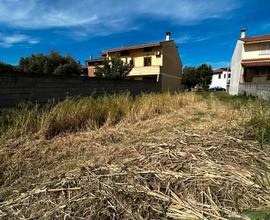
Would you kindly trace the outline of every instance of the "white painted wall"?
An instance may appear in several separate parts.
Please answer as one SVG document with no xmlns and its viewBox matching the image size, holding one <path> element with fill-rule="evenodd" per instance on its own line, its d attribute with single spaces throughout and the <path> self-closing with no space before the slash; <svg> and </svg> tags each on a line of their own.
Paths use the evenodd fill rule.
<svg viewBox="0 0 270 220">
<path fill-rule="evenodd" d="M 216 87 L 221 87 L 227 90 L 227 87 L 228 77 L 230 73 L 231 72 L 223 71 L 222 73 L 218 74 L 214 74 L 212 77 L 212 81 L 210 85 L 210 89 Z M 220 79 L 219 77 L 220 74 Z"/>
<path fill-rule="evenodd" d="M 232 95 L 238 95 L 239 91 L 239 86 L 240 80 L 242 76 L 243 72 L 242 63 L 241 65 L 242 60 L 243 48 L 243 41 L 238 40 L 232 57 L 231 62 L 231 78 L 230 82 L 229 93 Z"/>
</svg>

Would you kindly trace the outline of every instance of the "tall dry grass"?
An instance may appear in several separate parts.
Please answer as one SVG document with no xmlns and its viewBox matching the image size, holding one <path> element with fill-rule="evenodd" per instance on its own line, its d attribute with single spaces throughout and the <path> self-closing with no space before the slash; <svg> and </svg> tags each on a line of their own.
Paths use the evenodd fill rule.
<svg viewBox="0 0 270 220">
<path fill-rule="evenodd" d="M 235 116 L 239 118 L 241 125 L 246 128 L 246 131 L 250 133 L 252 137 L 257 140 L 262 144 L 269 143 L 270 141 L 270 103 L 262 100 L 257 99 L 253 97 L 245 96 L 232 96 L 225 93 L 215 94 L 203 93 L 199 95 L 201 96 L 210 103 L 215 103 L 219 105 L 222 103 L 231 108 L 235 110 Z"/>
<path fill-rule="evenodd" d="M 20 105 L 16 108 L 2 110 L 0 117 L 0 137 L 11 138 L 32 134 L 36 134 L 41 135 L 47 138 L 51 138 L 63 132 L 70 132 L 88 128 L 93 129 L 101 127 L 104 125 L 113 125 L 124 120 L 133 121 L 144 120 L 160 114 L 169 113 L 178 110 L 185 105 L 191 105 L 198 102 L 205 102 L 209 105 L 219 105 L 222 103 L 234 109 L 239 113 L 244 126 L 252 133 L 253 137 L 263 143 L 268 143 L 270 140 L 270 107 L 269 103 L 243 96 L 241 97 L 234 97 L 227 94 L 211 94 L 207 93 L 195 94 L 191 93 L 187 94 L 172 94 L 167 93 L 163 94 L 145 94 L 135 97 L 125 94 L 109 96 L 103 96 L 96 99 L 92 97 L 80 98 L 70 98 L 58 103 L 49 103 L 44 106 L 35 105 L 28 103 Z"/>
<path fill-rule="evenodd" d="M 96 99 L 92 97 L 80 98 L 70 98 L 58 103 L 50 103 L 44 106 L 25 104 L 21 105 L 16 108 L 3 110 L 0 116 L 0 136 L 7 138 L 14 138 L 25 135 L 34 134 L 39 134 L 44 136 L 50 138 L 63 132 L 77 131 L 81 129 L 89 128 L 93 129 L 98 128 L 104 125 L 113 125 L 123 120 L 134 121 L 147 119 L 157 115 L 176 111 L 184 105 L 200 100 L 200 97 L 193 94 L 172 94 L 166 93 L 164 94 L 145 94 L 135 97 L 133 97 L 127 94 L 108 96 L 103 96 Z"/>
</svg>

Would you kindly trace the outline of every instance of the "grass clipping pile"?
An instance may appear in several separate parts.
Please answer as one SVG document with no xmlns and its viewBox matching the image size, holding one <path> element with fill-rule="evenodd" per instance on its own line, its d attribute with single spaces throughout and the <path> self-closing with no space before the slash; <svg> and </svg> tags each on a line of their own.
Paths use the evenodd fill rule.
<svg viewBox="0 0 270 220">
<path fill-rule="evenodd" d="M 23 193 L 17 193 L 0 203 L 0 218 L 5 219 L 139 219 L 226 219 L 240 217 L 244 210 L 256 209 L 261 210 L 270 210 L 270 182 L 269 178 L 270 156 L 270 145 L 262 145 L 255 141 L 245 139 L 245 129 L 233 130 L 226 128 L 226 124 L 220 126 L 218 120 L 215 130 L 212 126 L 209 130 L 204 127 L 195 129 L 188 125 L 185 127 L 180 125 L 181 117 L 186 118 L 184 112 L 172 113 L 141 122 L 137 124 L 121 125 L 114 130 L 114 136 L 121 132 L 121 126 L 131 133 L 135 132 L 134 137 L 127 134 L 131 140 L 112 143 L 108 150 L 104 163 L 98 163 L 93 159 L 81 164 L 78 168 L 52 177 L 46 182 L 38 181 Z M 208 115 L 209 108 L 207 107 L 196 114 L 201 118 L 206 117 L 208 121 L 188 121 L 191 123 L 205 126 L 214 119 Z M 159 127 L 157 120 L 161 120 L 160 124 L 168 124 L 166 132 Z M 110 132 L 105 130 L 107 136 Z M 186 111 L 191 112 L 190 107 Z"/>
</svg>

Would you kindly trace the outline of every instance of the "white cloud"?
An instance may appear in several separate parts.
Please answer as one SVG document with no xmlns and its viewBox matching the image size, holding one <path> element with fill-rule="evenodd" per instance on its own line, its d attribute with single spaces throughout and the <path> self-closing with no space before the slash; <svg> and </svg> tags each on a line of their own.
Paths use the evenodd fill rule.
<svg viewBox="0 0 270 220">
<path fill-rule="evenodd" d="M 33 38 L 27 35 L 20 34 L 6 35 L 2 35 L 1 33 L 0 38 L 0 46 L 6 48 L 8 48 L 20 43 L 28 44 L 32 44 L 31 45 L 39 43 L 39 40 Z"/>
<path fill-rule="evenodd" d="M 68 1 L 60 0 L 56 1 L 52 0 L 43 1 L 39 0 L 26 0 L 22 1 L 16 0 L 0 0 L 0 23 L 13 27 L 25 29 L 67 28 L 80 28 L 84 30 L 88 33 L 104 32 L 109 33 L 132 29 L 137 18 L 159 19 L 169 21 L 183 25 L 188 25 L 212 18 L 218 18 L 222 17 L 238 7 L 235 0 L 210 0 L 206 1 L 202 0 L 123 0 L 114 1 L 110 0 L 72 0 Z"/>
<path fill-rule="evenodd" d="M 214 36 L 199 36 L 183 35 L 185 36 L 177 37 L 174 39 L 177 44 L 181 44 L 192 43 L 205 41 L 213 37 Z"/>
</svg>

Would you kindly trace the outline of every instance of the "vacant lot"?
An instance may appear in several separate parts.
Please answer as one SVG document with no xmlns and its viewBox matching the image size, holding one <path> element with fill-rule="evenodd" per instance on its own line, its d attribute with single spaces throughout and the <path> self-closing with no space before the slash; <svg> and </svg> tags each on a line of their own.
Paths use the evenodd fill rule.
<svg viewBox="0 0 270 220">
<path fill-rule="evenodd" d="M 244 97 L 231 97 L 225 94 L 191 94 L 161 94 L 143 95 L 135 98 L 125 95 L 112 97 L 69 99 L 57 104 L 52 103 L 45 106 L 22 105 L 17 109 L 2 110 L 0 117 L 0 218 L 5 219 L 231 219 L 257 219 L 268 219 L 270 207 L 270 104 Z"/>
</svg>

